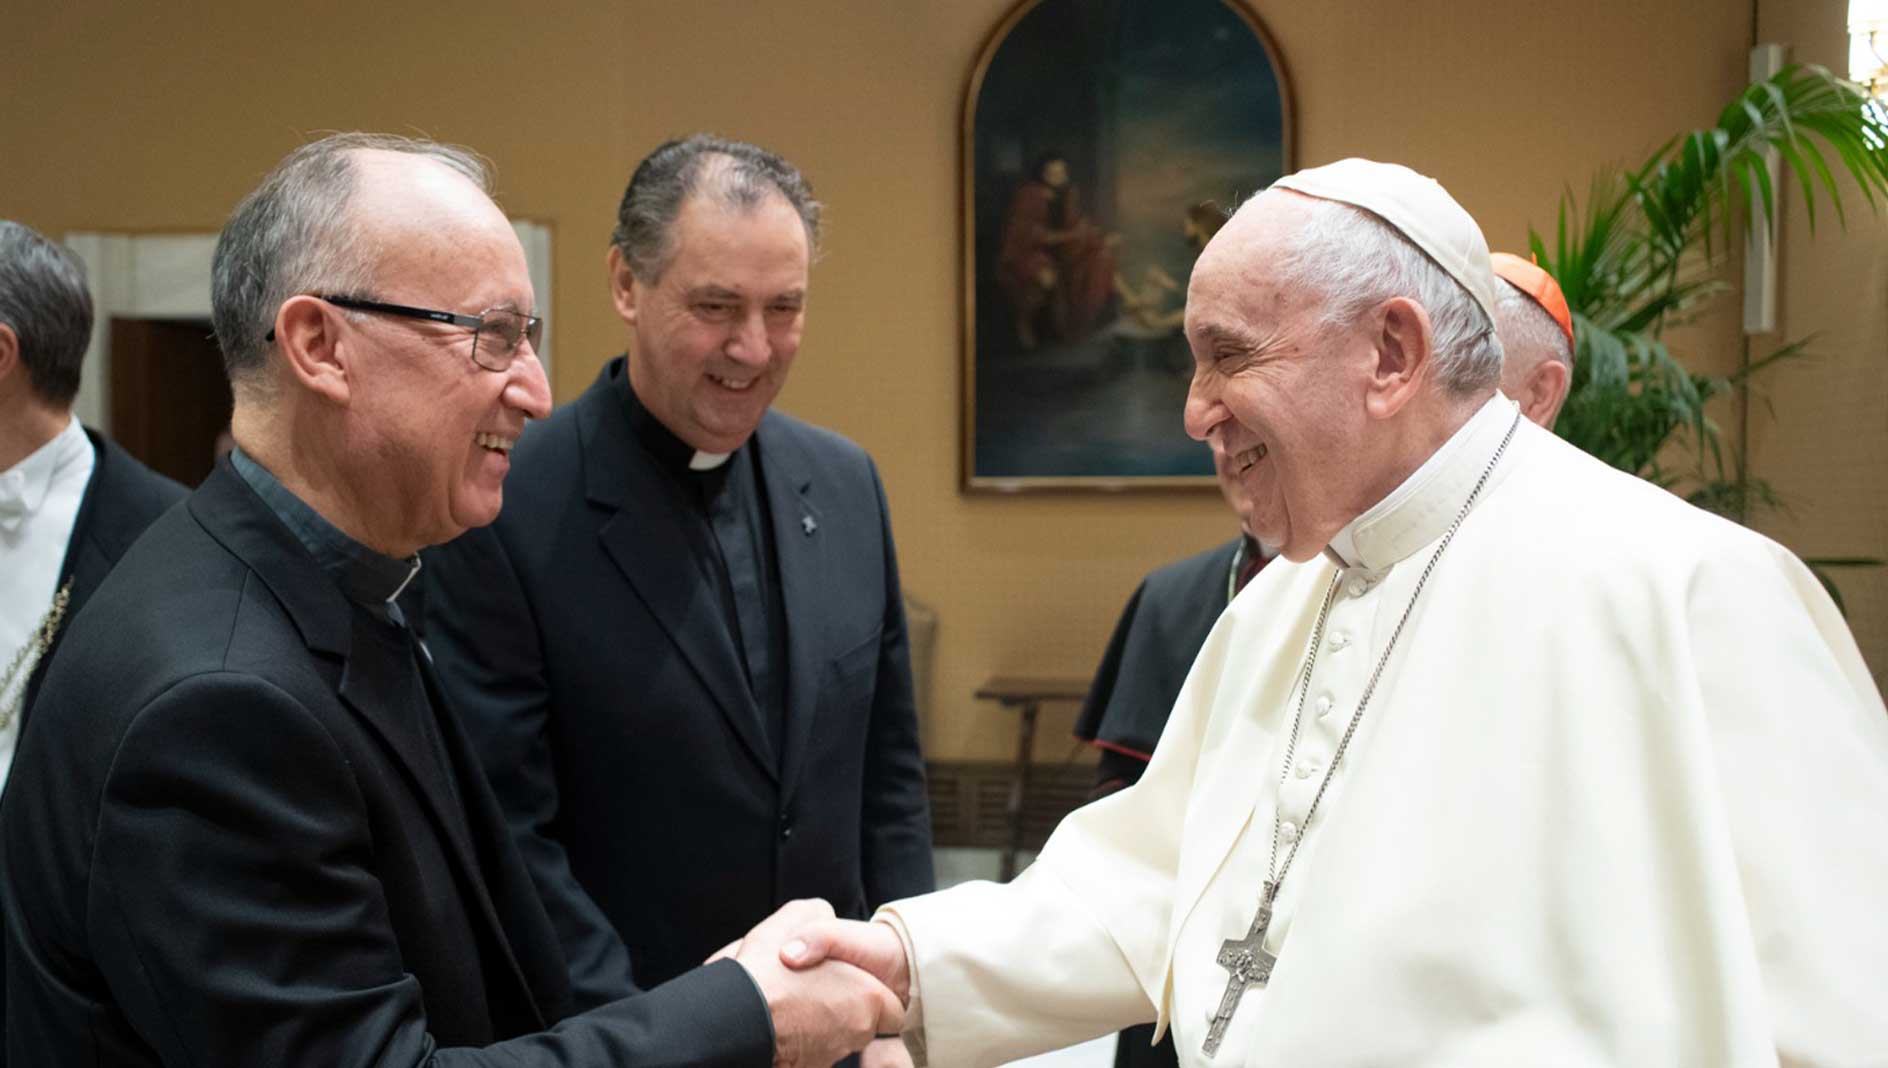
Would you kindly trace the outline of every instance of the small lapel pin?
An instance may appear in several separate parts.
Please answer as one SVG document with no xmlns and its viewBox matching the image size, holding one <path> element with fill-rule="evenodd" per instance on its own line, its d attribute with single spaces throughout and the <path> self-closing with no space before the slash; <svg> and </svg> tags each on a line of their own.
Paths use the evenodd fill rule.
<svg viewBox="0 0 1888 1068">
<path fill-rule="evenodd" d="M 810 536 L 814 534 L 818 527 L 816 520 L 810 515 L 806 515 L 802 517 L 801 523 L 803 531 L 806 536 Z"/>
</svg>

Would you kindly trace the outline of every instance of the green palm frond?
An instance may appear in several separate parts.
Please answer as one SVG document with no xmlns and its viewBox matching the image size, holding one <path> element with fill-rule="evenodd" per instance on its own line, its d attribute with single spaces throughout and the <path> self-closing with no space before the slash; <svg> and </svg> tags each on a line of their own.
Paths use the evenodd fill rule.
<svg viewBox="0 0 1888 1068">
<path fill-rule="evenodd" d="M 1877 195 L 1888 197 L 1887 127 L 1860 89 L 1818 66 L 1800 65 L 1786 68 L 1771 79 L 1753 83 L 1723 109 L 1714 127 L 1693 132 L 1660 150 L 1627 179 L 1645 210 L 1649 238 L 1662 261 L 1671 262 L 1700 250 L 1709 255 L 1732 243 L 1739 223 L 1748 224 L 1753 192 L 1764 220 L 1773 216 L 1778 193 L 1769 175 L 1767 150 L 1777 150 L 1783 175 L 1798 183 L 1813 232 L 1821 189 L 1841 222 L 1847 221 L 1841 192 L 1828 163 L 1827 149 L 1840 159 L 1871 207 L 1877 206 Z M 1721 245 L 1712 245 L 1714 221 L 1722 237 Z"/>
<path fill-rule="evenodd" d="M 1741 369 L 1728 377 L 1727 382 L 1732 385 L 1742 384 L 1756 375 L 1781 362 L 1806 358 L 1811 355 L 1810 347 L 1816 340 L 1818 335 L 1812 335 L 1785 344 L 1763 356 L 1753 359 Z"/>
<path fill-rule="evenodd" d="M 1852 179 L 1871 213 L 1888 203 L 1888 118 L 1855 87 L 1818 66 L 1796 65 L 1745 88 L 1720 112 L 1714 125 L 1667 141 L 1635 169 L 1601 171 L 1580 200 L 1569 188 L 1559 199 L 1551 245 L 1538 231 L 1529 230 L 1530 250 L 1561 286 L 1576 320 L 1576 367 L 1556 431 L 1604 461 L 1690 495 L 1700 503 L 1740 518 L 1781 504 L 1767 486 L 1747 477 L 1706 413 L 1707 402 L 1749 381 L 1754 374 L 1805 354 L 1807 341 L 1792 341 L 1731 376 L 1695 376 L 1662 340 L 1667 329 L 1693 319 L 1730 288 L 1724 277 L 1737 233 L 1773 218 L 1785 187 L 1801 195 L 1812 227 L 1825 200 L 1841 226 L 1848 220 L 1839 174 Z M 1675 452 L 1690 457 L 1690 470 L 1667 470 Z M 1770 152 L 1774 151 L 1779 179 L 1770 174 Z"/>
<path fill-rule="evenodd" d="M 1706 410 L 1708 403 L 1774 368 L 1806 356 L 1812 339 L 1792 340 L 1727 376 L 1694 375 L 1662 339 L 1667 328 L 1689 321 L 1730 288 L 1723 277 L 1738 233 L 1774 219 L 1780 197 L 1792 189 L 1800 193 L 1812 234 L 1825 198 L 1840 227 L 1848 222 L 1839 175 L 1853 180 L 1871 214 L 1888 204 L 1888 112 L 1824 68 L 1802 64 L 1747 87 L 1722 110 L 1713 126 L 1672 139 L 1631 171 L 1606 170 L 1595 176 L 1582 203 L 1568 188 L 1558 202 L 1552 246 L 1531 228 L 1528 242 L 1537 261 L 1557 279 L 1574 315 L 1577 365 L 1556 433 L 1604 461 L 1685 496 L 1690 502 L 1739 521 L 1786 506 L 1772 486 L 1749 475 L 1740 453 L 1726 445 Z M 1842 606 L 1830 569 L 1881 565 L 1879 559 L 1844 557 L 1809 561 L 1816 576 Z"/>
<path fill-rule="evenodd" d="M 1644 475 L 1653 469 L 1666 440 L 1680 427 L 1694 424 L 1708 395 L 1719 391 L 1714 380 L 1695 378 L 1679 363 L 1662 340 L 1645 332 L 1600 325 L 1576 312 L 1576 355 L 1573 385 L 1555 428 L 1559 434 L 1616 467 Z"/>
<path fill-rule="evenodd" d="M 1833 154 L 1858 186 L 1871 209 L 1888 196 L 1888 119 L 1854 86 L 1819 66 L 1797 65 L 1746 88 L 1721 112 L 1716 125 L 1666 142 L 1634 171 L 1601 173 L 1592 184 L 1584 213 L 1574 205 L 1571 191 L 1562 197 L 1556 255 L 1536 244 L 1543 263 L 1565 264 L 1579 294 L 1614 299 L 1662 289 L 1662 279 L 1673 278 L 1694 256 L 1712 260 L 1730 246 L 1738 225 L 1748 224 L 1753 197 L 1765 220 L 1774 214 L 1777 192 L 1769 175 L 1767 150 L 1776 149 L 1783 173 L 1799 185 L 1813 229 L 1820 196 L 1826 195 L 1840 222 L 1846 222 L 1846 209 L 1828 157 Z M 1568 222 L 1585 219 L 1584 233 L 1574 233 Z M 1612 284 L 1599 289 L 1577 283 L 1601 280 Z M 1723 240 L 1713 244 L 1714 225 Z"/>
</svg>

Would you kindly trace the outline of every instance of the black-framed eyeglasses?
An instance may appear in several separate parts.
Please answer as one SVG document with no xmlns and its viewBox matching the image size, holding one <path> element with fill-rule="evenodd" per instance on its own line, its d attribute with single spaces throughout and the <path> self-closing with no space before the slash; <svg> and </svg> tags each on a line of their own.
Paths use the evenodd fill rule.
<svg viewBox="0 0 1888 1068">
<path fill-rule="evenodd" d="M 491 371 L 502 372 L 508 369 L 522 343 L 528 340 L 536 351 L 542 335 L 543 318 L 506 308 L 488 308 L 476 316 L 336 295 L 312 294 L 319 299 L 342 308 L 460 326 L 474 330 L 472 358 L 477 365 Z M 273 341 L 275 332 L 271 330 L 265 340 Z"/>
</svg>

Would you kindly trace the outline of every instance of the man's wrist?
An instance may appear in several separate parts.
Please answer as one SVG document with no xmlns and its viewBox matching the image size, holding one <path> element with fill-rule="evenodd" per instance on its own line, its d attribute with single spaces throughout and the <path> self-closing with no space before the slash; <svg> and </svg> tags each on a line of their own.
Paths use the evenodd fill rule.
<svg viewBox="0 0 1888 1068">
<path fill-rule="evenodd" d="M 758 979 L 747 966 L 734 957 L 728 957 L 708 963 L 704 968 L 712 968 L 726 964 L 738 968 L 751 984 L 762 1010 L 761 1014 L 765 1019 L 768 1032 L 768 1045 L 770 1050 L 778 1050 L 778 1035 L 773 1018 L 773 1008 Z"/>
<path fill-rule="evenodd" d="M 871 922 L 889 927 L 898 940 L 903 974 L 891 976 L 892 982 L 887 984 L 893 994 L 901 999 L 905 1007 L 903 1041 L 915 1068 L 928 1068 L 928 1052 L 924 1022 L 921 987 L 916 962 L 915 947 L 901 918 L 893 906 L 883 906 L 877 912 Z"/>
<path fill-rule="evenodd" d="M 871 922 L 888 927 L 899 942 L 900 958 L 898 970 L 889 977 L 888 987 L 908 1011 L 918 1000 L 918 992 L 913 947 L 908 934 L 895 914 L 881 909 Z"/>
</svg>

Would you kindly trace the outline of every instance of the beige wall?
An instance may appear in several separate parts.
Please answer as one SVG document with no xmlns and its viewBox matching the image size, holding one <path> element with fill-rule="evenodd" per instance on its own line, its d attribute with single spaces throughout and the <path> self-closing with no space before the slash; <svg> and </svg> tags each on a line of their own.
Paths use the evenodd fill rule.
<svg viewBox="0 0 1888 1068">
<path fill-rule="evenodd" d="M 624 340 L 607 304 L 601 262 L 611 216 L 631 164 L 660 138 L 701 128 L 762 141 L 800 163 L 830 206 L 826 254 L 816 273 L 808 336 L 782 406 L 859 439 L 878 459 L 890 494 L 907 587 L 941 614 L 928 745 L 934 757 L 1002 756 L 1014 737 L 1009 714 L 972 701 L 971 690 L 994 672 L 1088 674 L 1122 603 L 1146 569 L 1229 536 L 1231 523 L 1216 498 L 1203 494 L 970 498 L 957 492 L 960 124 L 963 85 L 979 49 L 1011 0 L 823 0 L 559 5 L 327 3 L 314 15 L 235 0 L 143 7 L 72 0 L 8 21 L 8 61 L 0 66 L 0 213 L 48 230 L 212 230 L 261 173 L 310 131 L 350 127 L 420 132 L 477 146 L 496 161 L 506 208 L 556 227 L 557 397 L 571 399 Z M 1402 161 L 1438 177 L 1481 219 L 1495 247 L 1520 248 L 1529 222 L 1548 224 L 1563 185 L 1581 188 L 1598 164 L 1635 161 L 1673 132 L 1707 121 L 1743 78 L 1750 9 L 1727 0 L 1598 0 L 1576 5 L 1487 0 L 1257 0 L 1292 78 L 1301 165 L 1358 153 Z M 1882 551 L 1882 359 L 1842 377 L 1793 379 L 1789 427 L 1853 420 L 1855 439 L 1874 441 L 1872 483 L 1843 465 L 1797 458 L 1761 435 L 1762 457 L 1807 502 L 1784 537 L 1815 551 Z M 1876 244 L 1869 290 L 1836 273 L 1789 293 L 1791 330 L 1856 331 L 1857 307 L 1872 300 L 1874 357 L 1880 357 L 1883 262 Z M 1827 36 L 1843 17 L 1834 0 L 1774 0 L 1793 17 L 1790 32 Z M 1881 580 L 1859 599 L 1874 663 L 1888 661 Z M 1727 320 L 1700 332 L 1723 366 L 1734 365 L 1737 339 Z M 1042 757 L 1060 759 L 1071 712 L 1046 716 Z"/>
</svg>

